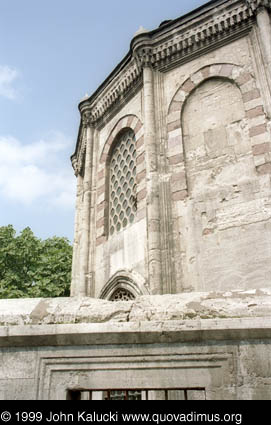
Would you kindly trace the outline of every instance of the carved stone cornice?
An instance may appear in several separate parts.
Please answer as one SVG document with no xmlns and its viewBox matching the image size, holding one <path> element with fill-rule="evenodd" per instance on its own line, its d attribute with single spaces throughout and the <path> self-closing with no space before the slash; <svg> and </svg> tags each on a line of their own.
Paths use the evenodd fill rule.
<svg viewBox="0 0 271 425">
<path fill-rule="evenodd" d="M 141 72 L 144 67 L 148 66 L 152 66 L 154 65 L 153 56 L 153 48 L 152 44 L 151 33 L 144 33 L 137 36 L 132 40 L 131 45 L 131 49 L 137 65 L 139 72 Z"/>
<path fill-rule="evenodd" d="M 231 0 L 227 2 L 219 1 L 203 13 L 184 19 L 180 18 L 165 25 L 153 31 L 137 35 L 132 39 L 129 53 L 96 92 L 90 97 L 79 104 L 80 112 L 86 104 L 91 106 L 92 119 L 97 125 L 104 122 L 104 117 L 108 117 L 120 104 L 125 103 L 125 100 L 136 87 L 141 85 L 143 66 L 150 66 L 161 71 L 164 71 L 176 65 L 182 60 L 187 60 L 198 52 L 214 48 L 218 43 L 225 42 L 232 37 L 243 33 L 251 27 L 255 18 L 253 10 L 254 4 L 259 3 L 269 4 L 271 0 Z"/>
<path fill-rule="evenodd" d="M 121 72 L 116 75 L 111 81 L 109 81 L 105 88 L 99 92 L 93 99 L 86 101 L 91 103 L 91 118 L 94 124 L 96 124 L 113 108 L 119 103 L 136 84 L 140 77 L 140 73 L 135 59 L 131 58 L 129 62 L 122 68 Z M 84 100 L 79 106 L 80 111 L 82 111 L 86 102 Z"/>
<path fill-rule="evenodd" d="M 159 31 L 163 31 L 163 27 L 150 33 L 137 36 L 131 43 L 134 53 L 141 68 L 146 64 L 150 64 L 157 70 L 164 71 L 175 66 L 181 61 L 188 60 L 194 56 L 197 52 L 203 52 L 212 48 L 222 42 L 226 42 L 232 38 L 244 33 L 244 31 L 250 29 L 254 21 L 254 14 L 250 6 L 244 1 L 233 1 L 225 2 L 221 6 L 221 10 L 217 7 L 214 13 L 208 11 L 197 19 L 193 19 L 181 22 L 178 27 L 174 20 L 172 24 L 167 24 L 168 30 L 164 35 L 159 35 Z M 262 0 L 263 3 L 270 3 L 271 0 Z M 170 25 L 173 27 L 170 32 Z"/>
<path fill-rule="evenodd" d="M 83 110 L 81 115 L 82 119 L 82 124 L 83 128 L 92 127 L 96 126 L 95 125 L 95 119 L 94 121 L 92 113 L 91 111 L 87 109 L 88 110 Z"/>
<path fill-rule="evenodd" d="M 146 47 L 138 49 L 135 53 L 134 51 L 134 55 L 139 71 L 141 72 L 142 69 L 147 66 L 152 66 L 154 65 L 152 47 L 150 46 L 146 46 Z"/>
<path fill-rule="evenodd" d="M 93 95 L 84 99 L 78 106 L 82 117 L 76 148 L 77 169 L 81 170 L 82 156 L 84 152 L 83 134 L 87 122 L 99 129 L 114 116 L 142 86 L 142 71 L 145 66 L 151 66 L 156 70 L 164 72 L 207 52 L 244 35 L 249 32 L 256 20 L 255 11 L 260 7 L 270 7 L 271 0 L 218 0 L 207 4 L 185 16 L 169 22 L 150 32 L 138 33 L 131 42 L 130 51 Z M 83 118 L 83 112 L 90 112 L 89 118 Z"/>
<path fill-rule="evenodd" d="M 248 7 L 253 13 L 257 13 L 262 7 L 263 9 L 263 7 L 268 9 L 271 10 L 271 0 L 246 0 Z"/>
</svg>

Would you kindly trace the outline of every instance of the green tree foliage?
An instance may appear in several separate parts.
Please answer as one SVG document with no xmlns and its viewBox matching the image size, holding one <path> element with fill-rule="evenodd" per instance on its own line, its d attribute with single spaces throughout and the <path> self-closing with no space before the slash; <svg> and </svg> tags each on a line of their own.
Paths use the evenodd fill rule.
<svg viewBox="0 0 271 425">
<path fill-rule="evenodd" d="M 50 297 L 69 296 L 71 275 L 72 253 L 72 247 L 69 243 L 68 239 L 61 237 L 53 237 L 43 241 L 37 238 L 28 226 L 17 236 L 12 225 L 0 227 L 0 298 Z"/>
</svg>

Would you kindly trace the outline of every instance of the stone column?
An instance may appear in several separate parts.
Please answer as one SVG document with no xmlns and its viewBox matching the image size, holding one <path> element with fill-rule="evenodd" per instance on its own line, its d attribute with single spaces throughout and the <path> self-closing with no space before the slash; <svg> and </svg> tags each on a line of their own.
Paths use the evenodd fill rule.
<svg viewBox="0 0 271 425">
<path fill-rule="evenodd" d="M 268 11 L 265 6 L 261 7 L 261 6 L 257 8 L 256 13 L 257 24 L 261 43 L 263 57 L 266 68 L 268 75 L 269 82 L 269 86 L 271 86 L 271 22 L 270 17 Z"/>
<path fill-rule="evenodd" d="M 93 146 L 92 153 L 92 160 L 91 193 L 90 218 L 90 224 L 89 233 L 90 237 L 89 242 L 89 261 L 88 265 L 87 288 L 87 296 L 91 297 L 95 297 L 95 267 L 96 245 L 96 204 L 97 196 L 96 192 L 97 188 L 97 169 L 99 146 L 99 131 L 95 128 L 92 142 Z"/>
<path fill-rule="evenodd" d="M 74 237 L 73 248 L 72 271 L 72 277 L 70 295 L 73 296 L 76 294 L 76 282 L 78 281 L 79 271 L 80 264 L 78 264 L 79 255 L 78 254 L 79 249 L 80 225 L 80 215 L 82 192 L 82 187 L 83 181 L 82 177 L 78 172 L 77 174 L 77 183 L 76 204 L 74 226 Z"/>
<path fill-rule="evenodd" d="M 87 283 L 89 260 L 90 221 L 91 201 L 92 166 L 93 139 L 94 129 L 91 123 L 90 118 L 90 112 L 84 112 L 83 117 L 83 123 L 85 134 L 85 141 L 86 145 L 85 156 L 85 162 L 83 184 L 83 208 L 81 220 L 82 225 L 81 230 L 80 256 L 79 263 L 80 264 L 79 279 L 78 285 L 75 292 L 75 295 L 80 296 L 87 296 Z"/>
<path fill-rule="evenodd" d="M 163 292 L 161 281 L 161 258 L 160 235 L 160 216 L 159 193 L 158 166 L 158 154 L 156 133 L 155 114 L 154 83 L 154 71 L 149 63 L 145 63 L 143 67 L 143 81 L 144 103 L 144 136 L 146 156 L 147 206 L 147 235 L 148 257 L 148 270 L 150 290 L 152 294 L 162 294 Z"/>
</svg>

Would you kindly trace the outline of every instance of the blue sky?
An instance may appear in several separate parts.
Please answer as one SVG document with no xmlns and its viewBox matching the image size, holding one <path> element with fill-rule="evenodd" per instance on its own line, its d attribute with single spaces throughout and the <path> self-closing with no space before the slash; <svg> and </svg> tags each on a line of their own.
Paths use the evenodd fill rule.
<svg viewBox="0 0 271 425">
<path fill-rule="evenodd" d="M 78 103 L 86 93 L 91 95 L 112 70 L 128 52 L 131 39 L 140 26 L 150 30 L 155 29 L 163 20 L 176 18 L 205 3 L 198 0 L 139 0 L 135 1 L 123 0 L 0 0 L 0 227 L 11 223 L 18 232 L 29 226 L 39 238 L 46 238 L 55 235 L 68 237 L 72 242 L 76 182 L 70 162 L 70 155 L 74 152 L 79 122 Z"/>
</svg>

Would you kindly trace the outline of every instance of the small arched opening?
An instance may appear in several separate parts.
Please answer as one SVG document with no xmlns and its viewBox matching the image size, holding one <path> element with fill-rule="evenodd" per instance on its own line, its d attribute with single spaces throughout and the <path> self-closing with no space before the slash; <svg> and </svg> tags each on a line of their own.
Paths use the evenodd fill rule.
<svg viewBox="0 0 271 425">
<path fill-rule="evenodd" d="M 106 284 L 102 290 L 100 294 L 99 298 L 104 299 L 111 301 L 129 301 L 134 299 L 142 295 L 147 295 L 148 292 L 144 284 L 144 279 L 136 273 L 132 273 L 125 270 L 122 270 L 113 275 Z"/>
</svg>

